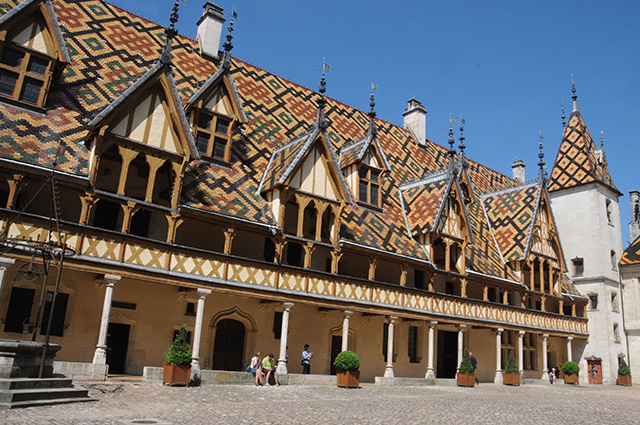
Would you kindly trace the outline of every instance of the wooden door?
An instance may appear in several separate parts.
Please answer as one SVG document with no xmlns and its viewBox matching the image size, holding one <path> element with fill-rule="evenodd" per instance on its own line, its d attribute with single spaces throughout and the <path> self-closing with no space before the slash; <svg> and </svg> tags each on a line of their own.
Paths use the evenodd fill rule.
<svg viewBox="0 0 640 425">
<path fill-rule="evenodd" d="M 602 373 L 601 360 L 588 360 L 587 365 L 588 379 L 590 384 L 602 384 Z"/>
<path fill-rule="evenodd" d="M 333 335 L 331 342 L 331 351 L 330 374 L 333 375 L 337 375 L 337 370 L 334 365 L 334 361 L 337 356 L 342 350 L 342 337 L 339 335 Z"/>
<path fill-rule="evenodd" d="M 128 349 L 128 344 L 131 326 L 126 324 L 113 323 L 109 323 L 107 334 L 107 345 L 106 362 L 109 367 L 109 373 L 114 374 L 122 374 L 126 373 L 126 360 Z"/>
<path fill-rule="evenodd" d="M 217 326 L 216 331 L 212 370 L 242 371 L 244 369 L 243 364 L 244 340 L 245 336 L 245 327 L 241 322 L 231 319 L 226 319 L 219 322 Z"/>
</svg>

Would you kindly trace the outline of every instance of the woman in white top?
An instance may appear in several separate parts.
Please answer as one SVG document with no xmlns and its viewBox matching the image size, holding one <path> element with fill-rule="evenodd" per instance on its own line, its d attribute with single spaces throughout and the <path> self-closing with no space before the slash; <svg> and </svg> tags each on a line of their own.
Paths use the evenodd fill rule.
<svg viewBox="0 0 640 425">
<path fill-rule="evenodd" d="M 254 357 L 253 356 L 251 360 L 250 367 L 251 367 L 250 372 L 255 374 L 255 386 L 262 385 L 262 373 L 260 369 L 261 361 L 261 356 L 260 352 L 257 352 Z"/>
</svg>

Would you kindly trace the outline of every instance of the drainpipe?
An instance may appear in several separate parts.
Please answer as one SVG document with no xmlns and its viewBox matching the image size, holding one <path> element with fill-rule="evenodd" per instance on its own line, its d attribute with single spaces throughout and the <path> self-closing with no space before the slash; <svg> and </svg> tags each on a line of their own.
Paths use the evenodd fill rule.
<svg viewBox="0 0 640 425">
<path fill-rule="evenodd" d="M 622 278 L 622 272 L 618 263 L 618 271 L 619 279 L 618 283 L 621 303 L 621 310 L 622 318 L 623 330 L 625 337 L 627 361 L 628 365 L 631 366 L 631 363 L 629 347 L 628 333 L 626 327 L 624 301 Z"/>
</svg>

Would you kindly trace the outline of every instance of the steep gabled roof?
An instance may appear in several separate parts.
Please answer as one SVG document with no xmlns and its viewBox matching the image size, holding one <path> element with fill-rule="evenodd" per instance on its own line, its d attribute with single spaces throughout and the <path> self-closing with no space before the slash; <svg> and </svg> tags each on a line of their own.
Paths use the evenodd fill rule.
<svg viewBox="0 0 640 425">
<path fill-rule="evenodd" d="M 223 83 L 224 79 L 230 88 L 231 94 L 233 99 L 234 107 L 237 108 L 243 123 L 247 123 L 248 119 L 246 114 L 242 105 L 242 101 L 239 94 L 234 79 L 225 67 L 220 67 L 204 84 L 187 102 L 187 109 L 188 109 L 196 105 L 209 91 L 213 87 L 221 83 Z"/>
<path fill-rule="evenodd" d="M 525 259 L 529 245 L 529 240 L 540 202 L 541 186 L 539 182 L 529 184 L 507 189 L 493 193 L 482 195 L 481 200 L 492 233 L 503 258 L 507 262 Z"/>
<path fill-rule="evenodd" d="M 564 132 L 557 156 L 549 180 L 549 191 L 566 189 L 594 182 L 599 182 L 621 195 L 612 180 L 607 168 L 604 153 L 597 149 L 584 120 L 577 108 L 570 115 L 568 124 Z"/>
<path fill-rule="evenodd" d="M 370 147 L 373 143 L 375 145 L 386 168 L 389 169 L 389 164 L 386 156 L 374 134 L 368 133 L 364 138 L 341 149 L 339 158 L 340 168 L 344 168 L 354 163 L 362 161 Z"/>
<path fill-rule="evenodd" d="M 433 232 L 438 222 L 438 218 L 443 208 L 447 195 L 451 189 L 453 180 L 448 172 L 444 171 L 432 175 L 413 183 L 401 186 L 399 190 L 403 207 L 403 211 L 408 233 L 412 237 L 419 234 Z"/>
<path fill-rule="evenodd" d="M 624 251 L 619 264 L 622 266 L 640 264 L 640 236 L 633 242 L 632 242 L 630 246 Z"/>
</svg>

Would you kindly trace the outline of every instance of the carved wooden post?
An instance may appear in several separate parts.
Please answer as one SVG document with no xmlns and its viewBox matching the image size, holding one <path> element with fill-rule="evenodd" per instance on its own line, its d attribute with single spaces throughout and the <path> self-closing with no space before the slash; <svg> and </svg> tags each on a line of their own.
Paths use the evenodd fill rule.
<svg viewBox="0 0 640 425">
<path fill-rule="evenodd" d="M 407 276 L 409 264 L 407 263 L 401 263 L 401 268 L 400 285 L 402 286 L 406 286 Z"/>
<path fill-rule="evenodd" d="M 237 233 L 236 229 L 231 227 L 228 227 L 224 232 L 225 239 L 224 248 L 224 253 L 227 254 L 231 254 L 232 246 L 233 239 L 234 239 Z"/>
<path fill-rule="evenodd" d="M 20 184 L 24 177 L 23 175 L 19 174 L 13 174 L 12 179 L 7 180 L 9 187 L 9 192 L 7 201 L 6 208 L 13 209 L 15 205 L 16 198 Z"/>
<path fill-rule="evenodd" d="M 339 266 L 339 262 L 343 254 L 339 248 L 335 249 L 330 252 L 331 256 L 331 273 L 336 274 L 338 273 Z"/>
<path fill-rule="evenodd" d="M 149 177 L 147 183 L 145 198 L 145 202 L 152 202 L 154 186 L 158 169 L 162 166 L 165 160 L 160 158 L 154 157 L 150 155 L 145 155 L 147 164 L 149 165 Z"/>
<path fill-rule="evenodd" d="M 369 259 L 369 266 L 368 279 L 371 280 L 375 280 L 376 269 L 378 258 L 375 256 L 370 256 Z"/>
<path fill-rule="evenodd" d="M 120 175 L 119 180 L 118 189 L 117 193 L 120 195 L 124 195 L 125 188 L 130 164 L 137 156 L 139 152 L 120 146 L 118 146 L 119 151 L 122 158 L 122 166 Z"/>
<path fill-rule="evenodd" d="M 304 264 L 304 268 L 310 268 L 311 266 L 312 254 L 316 247 L 314 243 L 312 242 L 308 242 L 303 246 L 305 253 Z"/>
</svg>

